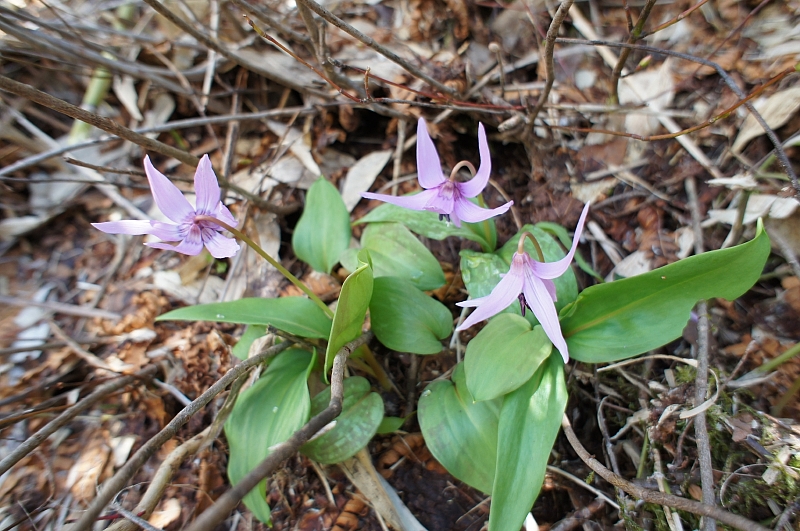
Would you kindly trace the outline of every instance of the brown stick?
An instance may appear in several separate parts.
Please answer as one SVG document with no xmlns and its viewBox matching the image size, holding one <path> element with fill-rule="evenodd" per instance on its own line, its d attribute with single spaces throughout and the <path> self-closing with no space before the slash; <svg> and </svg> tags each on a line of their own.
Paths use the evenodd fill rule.
<svg viewBox="0 0 800 531">
<path fill-rule="evenodd" d="M 348 357 L 353 351 L 370 340 L 373 335 L 370 331 L 344 345 L 337 354 L 334 360 L 331 378 L 331 399 L 327 408 L 314 417 L 304 426 L 284 442 L 275 446 L 270 454 L 257 466 L 221 497 L 208 509 L 197 518 L 187 531 L 209 531 L 214 528 L 227 517 L 245 495 L 258 485 L 258 483 L 269 475 L 284 461 L 293 455 L 299 447 L 310 439 L 321 429 L 331 422 L 340 414 L 342 406 L 344 369 Z"/>
<path fill-rule="evenodd" d="M 293 344 L 287 341 L 271 348 L 239 364 L 231 369 L 213 385 L 190 404 L 178 413 L 160 432 L 146 442 L 126 463 L 114 476 L 104 483 L 99 493 L 72 528 L 73 531 L 87 531 L 91 529 L 101 512 L 142 466 L 159 448 L 175 435 L 178 429 L 187 422 L 230 384 L 252 367 L 279 353 Z"/>
<path fill-rule="evenodd" d="M 641 487 L 630 482 L 615 474 L 595 459 L 581 444 L 572 428 L 566 413 L 562 419 L 562 427 L 572 447 L 587 466 L 612 485 L 621 489 L 630 495 L 646 502 L 666 506 L 699 515 L 712 518 L 737 529 L 744 531 L 771 531 L 770 529 L 741 516 L 730 513 L 717 507 L 708 505 L 691 500 Z"/>
<path fill-rule="evenodd" d="M 80 413 L 114 392 L 138 380 L 152 378 L 158 369 L 157 365 L 151 365 L 132 375 L 114 379 L 100 386 L 93 392 L 73 405 L 26 440 L 0 462 L 0 475 L 8 471 L 11 467 L 41 444 L 47 438 L 68 423 Z"/>
<path fill-rule="evenodd" d="M 531 128 L 533 128 L 535 118 L 544 106 L 548 98 L 553 85 L 555 76 L 554 61 L 554 48 L 560 27 L 574 2 L 574 0 L 564 0 L 559 7 L 551 23 L 546 36 L 546 41 L 544 54 L 543 58 L 545 62 L 546 72 L 546 82 L 538 101 L 536 105 L 531 112 L 529 118 Z"/>
</svg>

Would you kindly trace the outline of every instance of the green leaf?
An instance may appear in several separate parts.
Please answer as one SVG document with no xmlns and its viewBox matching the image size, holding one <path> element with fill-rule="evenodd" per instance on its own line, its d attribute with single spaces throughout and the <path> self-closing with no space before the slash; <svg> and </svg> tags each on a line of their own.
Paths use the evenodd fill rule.
<svg viewBox="0 0 800 531">
<path fill-rule="evenodd" d="M 372 298 L 369 304 L 372 330 L 382 344 L 393 350 L 418 354 L 436 354 L 442 351 L 441 340 L 449 336 L 453 328 L 452 314 L 446 306 L 418 290 L 411 282 L 396 277 L 380 277 L 374 279 L 374 286 Z"/>
<path fill-rule="evenodd" d="M 502 530 L 520 529 L 540 490 L 545 476 L 548 459 L 560 427 L 567 400 L 567 391 L 563 373 L 563 364 L 560 354 L 550 355 L 547 361 L 527 383 L 505 397 L 500 414 L 498 432 L 497 469 L 494 479 L 489 524 L 489 529 Z"/>
<path fill-rule="evenodd" d="M 297 257 L 309 264 L 317 271 L 328 273 L 338 261 L 341 253 L 349 246 L 351 234 L 348 211 L 337 189 L 324 178 L 320 178 L 309 188 L 303 213 L 296 226 L 292 239 L 292 246 Z"/>
<path fill-rule="evenodd" d="M 253 342 L 266 334 L 266 326 L 260 325 L 248 325 L 245 331 L 239 340 L 233 348 L 232 353 L 239 359 L 244 360 L 248 358 L 249 350 Z"/>
<path fill-rule="evenodd" d="M 552 345 L 541 326 L 531 327 L 530 323 L 523 317 L 511 314 L 502 314 L 491 320 L 468 344 L 464 359 L 467 387 L 476 401 L 488 400 L 500 397 L 518 388 L 530 379 L 542 363 L 551 353 Z"/>
<path fill-rule="evenodd" d="M 464 223 L 463 226 L 470 230 L 483 240 L 487 242 L 488 247 L 482 249 L 486 252 L 490 252 L 496 249 L 497 245 L 497 233 L 495 219 L 490 217 L 489 219 L 476 223 Z M 470 198 L 469 200 L 478 205 L 484 208 L 488 208 L 486 203 L 481 194 L 480 194 L 475 198 Z"/>
<path fill-rule="evenodd" d="M 262 298 L 246 298 L 228 302 L 206 304 L 186 307 L 171 311 L 160 316 L 155 320 L 178 320 L 223 322 L 265 326 L 270 325 L 287 332 L 301 337 L 325 339 L 330 335 L 331 321 L 319 307 L 306 297 L 283 297 L 270 299 Z"/>
<path fill-rule="evenodd" d="M 420 426 L 427 445 L 434 456 L 454 477 L 487 494 L 491 492 L 495 472 L 498 438 L 498 418 L 502 399 L 474 402 L 467 389 L 464 377 L 463 364 L 458 364 L 453 372 L 452 381 L 434 381 L 420 396 L 418 413 Z"/>
<path fill-rule="evenodd" d="M 408 280 L 421 290 L 433 290 L 445 284 L 445 276 L 438 261 L 424 245 L 404 226 L 398 223 L 372 223 L 365 228 L 361 240 L 362 248 L 369 250 L 373 268 L 373 273 L 376 278 L 389 276 L 402 278 Z"/>
<path fill-rule="evenodd" d="M 403 417 L 384 417 L 379 425 L 376 433 L 382 435 L 390 434 L 395 432 L 399 430 L 407 419 Z"/>
<path fill-rule="evenodd" d="M 310 408 L 310 398 L 306 381 L 313 362 L 313 356 L 305 350 L 289 349 L 275 357 L 259 380 L 239 396 L 224 428 L 230 451 L 228 470 L 229 482 L 234 485 L 259 464 L 269 453 L 270 447 L 286 440 L 308 421 Z M 270 508 L 266 501 L 266 479 L 244 497 L 243 502 L 261 522 L 271 525 Z"/>
<path fill-rule="evenodd" d="M 334 357 L 344 345 L 360 336 L 362 327 L 373 291 L 373 274 L 368 252 L 363 250 L 358 255 L 360 266 L 344 280 L 336 308 L 327 348 L 324 369 L 326 376 L 333 363 Z"/>
<path fill-rule="evenodd" d="M 755 238 L 749 242 L 731 248 L 703 253 L 637 276 L 590 287 L 583 291 L 574 304 L 562 312 L 561 325 L 572 358 L 589 363 L 603 363 L 628 358 L 661 346 L 679 337 L 689 318 L 691 310 L 699 300 L 713 298 L 732 300 L 742 295 L 758 280 L 770 251 L 769 239 L 760 221 Z"/>
<path fill-rule="evenodd" d="M 407 209 L 396 205 L 386 203 L 379 206 L 355 223 L 392 222 L 401 223 L 417 234 L 436 240 L 441 240 L 450 236 L 458 236 L 478 243 L 484 251 L 490 252 L 493 248 L 481 234 L 483 230 L 479 229 L 474 231 L 467 228 L 468 223 L 462 223 L 461 229 L 452 224 L 439 219 L 438 214 L 430 211 L 420 211 Z"/>
<path fill-rule="evenodd" d="M 382 420 L 384 411 L 383 401 L 379 394 L 370 391 L 369 381 L 361 377 L 353 377 L 344 380 L 343 412 L 336 420 L 336 425 L 322 435 L 308 442 L 300 448 L 301 452 L 318 462 L 326 464 L 338 463 L 352 456 L 364 447 L 375 434 Z M 328 407 L 330 399 L 330 387 L 316 396 L 312 402 L 312 417 Z"/>
</svg>

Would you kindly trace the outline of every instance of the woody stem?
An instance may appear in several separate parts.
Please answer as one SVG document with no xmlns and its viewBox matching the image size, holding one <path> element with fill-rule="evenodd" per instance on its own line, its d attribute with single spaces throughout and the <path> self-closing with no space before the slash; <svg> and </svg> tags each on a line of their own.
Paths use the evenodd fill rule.
<svg viewBox="0 0 800 531">
<path fill-rule="evenodd" d="M 529 238 L 536 250 L 539 258 L 540 263 L 545 261 L 542 250 L 538 241 L 531 233 L 526 231 L 520 237 L 518 244 L 518 248 L 517 252 L 521 254 L 524 252 L 524 243 L 525 237 Z"/>
<path fill-rule="evenodd" d="M 301 281 L 267 253 L 257 244 L 250 238 L 241 231 L 214 217 L 205 215 L 197 215 L 195 219 L 214 223 L 224 228 L 233 234 L 238 239 L 245 243 L 288 279 L 293 284 L 302 291 L 318 306 L 319 306 L 328 317 L 333 318 L 333 313 L 328 306 Z"/>
</svg>

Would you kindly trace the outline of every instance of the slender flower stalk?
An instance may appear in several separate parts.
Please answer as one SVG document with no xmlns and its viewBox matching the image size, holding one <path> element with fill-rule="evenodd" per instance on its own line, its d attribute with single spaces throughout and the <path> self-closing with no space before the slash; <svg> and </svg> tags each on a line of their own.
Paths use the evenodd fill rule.
<svg viewBox="0 0 800 531">
<path fill-rule="evenodd" d="M 571 248 L 565 257 L 555 262 L 545 263 L 540 249 L 532 235 L 527 232 L 520 236 L 517 252 L 513 255 L 509 271 L 487 296 L 458 303 L 461 307 L 476 307 L 475 311 L 458 327 L 456 331 L 462 331 L 481 321 L 489 318 L 504 310 L 517 299 L 520 303 L 523 315 L 526 307 L 530 309 L 541 324 L 547 336 L 561 354 L 565 362 L 569 361 L 568 348 L 562 333 L 555 305 L 557 299 L 555 285 L 552 280 L 559 277 L 569 268 L 577 248 L 589 210 L 588 202 L 583 210 L 576 228 Z M 526 236 L 533 240 L 541 261 L 533 260 L 524 249 L 524 241 Z"/>
<path fill-rule="evenodd" d="M 471 163 L 463 161 L 456 165 L 451 172 L 449 179 L 445 178 L 441 168 L 441 163 L 433 142 L 428 133 L 425 120 L 421 117 L 418 122 L 417 135 L 417 159 L 418 179 L 423 191 L 419 194 L 407 196 L 398 196 L 370 193 L 362 193 L 362 197 L 379 200 L 414 210 L 425 210 L 438 213 L 441 219 L 453 222 L 455 226 L 460 227 L 462 221 L 476 223 L 504 213 L 513 205 L 513 200 L 495 209 L 482 208 L 467 199 L 476 197 L 487 185 L 491 171 L 491 160 L 485 131 L 483 125 L 479 124 L 478 138 L 481 163 L 477 173 Z M 456 181 L 457 170 L 465 166 L 472 170 L 473 178 L 465 182 Z"/>
<path fill-rule="evenodd" d="M 334 313 L 318 296 L 299 279 L 295 276 L 265 251 L 254 241 L 241 231 L 221 220 L 208 216 L 198 216 L 199 220 L 216 224 L 232 233 L 237 238 L 245 243 L 288 279 L 293 284 L 301 290 L 331 318 L 333 318 Z"/>
</svg>

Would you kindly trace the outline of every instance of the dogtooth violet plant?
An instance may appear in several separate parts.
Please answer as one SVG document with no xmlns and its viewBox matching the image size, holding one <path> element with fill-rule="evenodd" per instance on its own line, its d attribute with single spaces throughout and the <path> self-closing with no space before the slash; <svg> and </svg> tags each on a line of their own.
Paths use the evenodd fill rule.
<svg viewBox="0 0 800 531">
<path fill-rule="evenodd" d="M 417 407 L 419 423 L 429 449 L 454 477 L 492 496 L 489 530 L 519 530 L 538 495 L 568 397 L 563 367 L 571 359 L 587 363 L 607 363 L 654 350 L 679 337 L 697 300 L 719 297 L 731 300 L 743 294 L 758 280 L 771 246 L 760 221 L 752 240 L 737 246 L 690 257 L 638 276 L 597 284 L 580 291 L 570 263 L 574 258 L 588 270 L 576 250 L 590 207 L 584 206 L 572 240 L 562 226 L 547 222 L 524 226 L 498 249 L 494 216 L 508 211 L 511 202 L 494 209 L 485 209 L 480 194 L 488 182 L 491 164 L 484 127 L 478 125 L 480 168 L 468 182 L 456 182 L 456 171 L 469 163 L 459 163 L 446 181 L 424 120 L 418 123 L 417 162 L 421 193 L 401 197 L 363 194 L 385 202 L 354 223 L 365 225 L 359 241 L 352 247 L 350 216 L 337 189 L 323 177 L 308 189 L 304 210 L 291 239 L 296 256 L 316 270 L 328 274 L 339 262 L 347 272 L 334 310 L 244 234 L 219 198 L 219 187 L 207 156 L 203 158 L 195 176 L 196 207 L 145 159 L 145 166 L 157 207 L 174 223 L 118 220 L 94 225 L 109 233 L 151 235 L 164 241 L 149 246 L 191 254 L 200 253 L 204 245 L 215 258 L 228 258 L 238 251 L 236 242 L 222 234 L 226 230 L 259 253 L 305 293 L 305 297 L 253 298 L 181 308 L 164 314 L 159 319 L 216 321 L 248 325 L 232 352 L 245 359 L 253 342 L 271 327 L 304 339 L 273 358 L 254 385 L 241 392 L 224 427 L 230 450 L 228 476 L 233 485 L 313 416 L 329 404 L 329 387 L 312 398 L 309 384 L 319 388 L 340 348 L 361 335 L 369 311 L 369 325 L 386 353 L 438 354 L 454 331 L 452 311 L 429 293 L 446 284 L 441 265 L 416 235 L 431 239 L 460 238 L 476 242 L 482 251 L 462 249 L 460 270 L 469 298 L 459 305 L 477 308 L 457 327 L 459 332 L 489 319 L 467 344 L 464 360 L 454 367 L 450 379 L 433 381 L 421 395 Z M 300 452 L 321 463 L 339 463 L 362 449 L 376 433 L 389 433 L 401 427 L 405 419 L 385 416 L 382 398 L 363 375 L 345 378 L 343 411 L 331 428 L 302 446 Z M 353 370 L 374 379 L 385 390 L 392 386 L 368 345 L 355 350 L 349 362 Z M 245 503 L 262 522 L 271 523 L 265 480 L 245 497 Z"/>
</svg>

